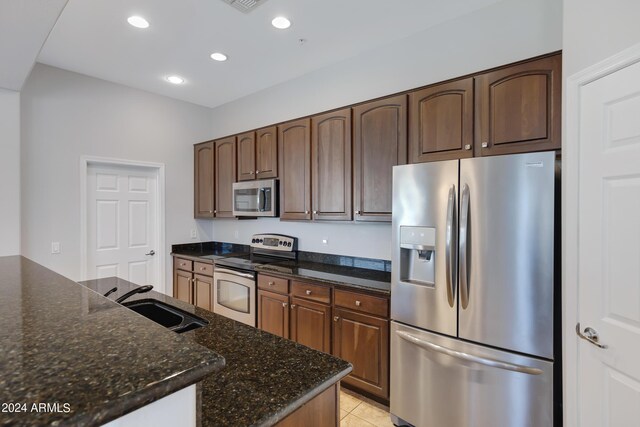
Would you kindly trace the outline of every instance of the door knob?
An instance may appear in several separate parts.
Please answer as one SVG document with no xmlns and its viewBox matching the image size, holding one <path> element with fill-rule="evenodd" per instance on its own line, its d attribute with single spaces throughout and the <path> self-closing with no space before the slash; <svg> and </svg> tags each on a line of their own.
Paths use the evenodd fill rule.
<svg viewBox="0 0 640 427">
<path fill-rule="evenodd" d="M 155 255 L 155 251 L 153 250 L 149 251 L 151 252 L 144 254 L 148 256 L 153 256 Z"/>
<path fill-rule="evenodd" d="M 594 329 L 590 327 L 585 328 L 583 333 L 580 331 L 581 327 L 579 321 L 576 325 L 576 334 L 581 338 L 602 349 L 608 348 L 608 346 L 599 343 L 599 337 L 598 332 Z"/>
</svg>

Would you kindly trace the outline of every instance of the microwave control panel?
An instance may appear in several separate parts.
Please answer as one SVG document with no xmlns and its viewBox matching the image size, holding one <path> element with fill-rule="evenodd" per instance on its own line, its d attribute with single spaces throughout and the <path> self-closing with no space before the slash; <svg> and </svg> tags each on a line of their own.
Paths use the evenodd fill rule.
<svg viewBox="0 0 640 427">
<path fill-rule="evenodd" d="M 252 236 L 251 243 L 251 247 L 259 249 L 264 249 L 284 251 L 291 252 L 297 250 L 297 238 L 289 236 L 277 234 L 256 234 Z"/>
</svg>

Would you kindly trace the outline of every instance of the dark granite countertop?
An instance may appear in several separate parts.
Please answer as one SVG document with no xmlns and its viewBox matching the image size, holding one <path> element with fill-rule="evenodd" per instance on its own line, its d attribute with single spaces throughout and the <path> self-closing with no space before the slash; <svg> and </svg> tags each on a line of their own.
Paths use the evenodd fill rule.
<svg viewBox="0 0 640 427">
<path fill-rule="evenodd" d="M 221 242 L 202 242 L 198 243 L 193 243 L 173 245 L 171 255 L 190 259 L 201 262 L 212 263 L 216 259 L 224 257 L 235 256 L 249 253 L 249 246 L 245 245 Z"/>
<path fill-rule="evenodd" d="M 274 273 L 292 278 L 296 278 L 309 279 L 328 283 L 345 288 L 354 288 L 381 293 L 386 295 L 390 295 L 390 273 L 382 271 L 330 264 L 304 261 L 285 261 L 276 263 L 257 266 L 256 270 L 261 273 Z"/>
<path fill-rule="evenodd" d="M 26 403 L 28 410 L 33 403 L 69 404 L 70 412 L 0 412 L 0 425 L 100 425 L 199 381 L 204 377 L 224 366 L 224 359 L 219 355 L 194 343 L 191 339 L 170 331 L 118 304 L 24 257 L 0 257 L 0 403 Z"/>
<path fill-rule="evenodd" d="M 348 374 L 351 370 L 351 365 L 345 361 L 205 310 L 153 291 L 148 293 L 135 296 L 130 299 L 155 298 L 207 319 L 210 323 L 205 327 L 182 334 L 197 343 L 215 351 L 225 358 L 226 366 L 220 371 L 207 377 L 200 383 L 201 397 L 200 417 L 203 426 L 270 426 L 278 422 Z M 84 282 L 83 284 L 99 292 L 104 292 L 118 285 L 118 293 L 114 294 L 114 298 L 137 286 L 128 282 L 114 278 Z"/>
</svg>

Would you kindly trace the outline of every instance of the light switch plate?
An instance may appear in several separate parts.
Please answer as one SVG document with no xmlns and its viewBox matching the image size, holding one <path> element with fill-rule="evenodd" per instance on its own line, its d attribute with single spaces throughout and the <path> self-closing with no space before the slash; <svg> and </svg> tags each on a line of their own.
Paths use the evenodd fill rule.
<svg viewBox="0 0 640 427">
<path fill-rule="evenodd" d="M 191 229 L 191 231 L 190 235 L 192 239 L 196 239 L 197 237 L 197 230 L 195 229 Z"/>
<path fill-rule="evenodd" d="M 52 242 L 51 245 L 51 253 L 54 254 L 59 254 L 61 251 L 61 246 L 59 242 Z"/>
</svg>

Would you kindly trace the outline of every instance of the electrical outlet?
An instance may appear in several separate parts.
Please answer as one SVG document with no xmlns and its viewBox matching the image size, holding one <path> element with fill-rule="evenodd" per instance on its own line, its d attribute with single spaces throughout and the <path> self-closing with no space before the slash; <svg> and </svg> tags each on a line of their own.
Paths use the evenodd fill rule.
<svg viewBox="0 0 640 427">
<path fill-rule="evenodd" d="M 61 250 L 61 246 L 59 242 L 52 242 L 51 245 L 51 253 L 54 254 L 60 254 Z"/>
<path fill-rule="evenodd" d="M 239 238 L 239 230 L 236 229 L 234 232 L 234 236 L 235 238 Z"/>
<path fill-rule="evenodd" d="M 197 230 L 195 229 L 191 229 L 190 235 L 192 239 L 196 239 L 197 237 Z"/>
<path fill-rule="evenodd" d="M 322 237 L 322 244 L 326 246 L 329 244 L 329 240 L 328 237 L 324 237 L 323 239 Z"/>
</svg>

